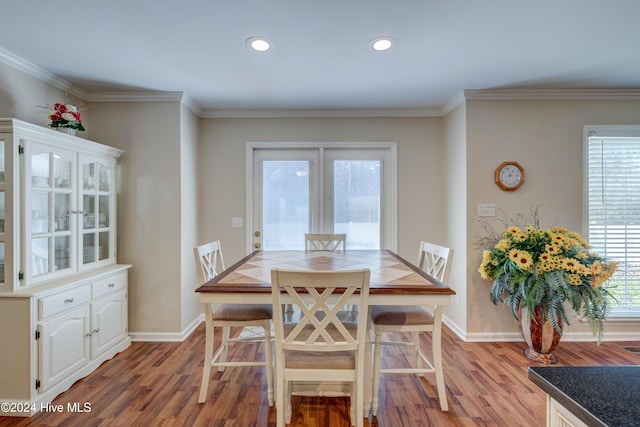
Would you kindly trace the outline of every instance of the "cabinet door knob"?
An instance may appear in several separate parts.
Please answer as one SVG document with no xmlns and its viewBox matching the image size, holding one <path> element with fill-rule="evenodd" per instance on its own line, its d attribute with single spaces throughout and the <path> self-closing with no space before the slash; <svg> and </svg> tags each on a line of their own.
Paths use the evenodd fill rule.
<svg viewBox="0 0 640 427">
<path fill-rule="evenodd" d="M 66 303 L 72 303 L 74 302 L 74 298 L 68 298 L 63 301 Z"/>
<path fill-rule="evenodd" d="M 100 329 L 98 328 L 94 330 L 90 333 L 92 334 L 95 333 L 99 333 L 100 331 Z"/>
<path fill-rule="evenodd" d="M 111 288 L 115 287 L 115 283 L 112 283 L 108 284 L 108 287 Z"/>
<path fill-rule="evenodd" d="M 257 250 L 258 249 L 261 247 L 261 244 L 259 243 L 255 243 L 254 246 Z"/>
</svg>

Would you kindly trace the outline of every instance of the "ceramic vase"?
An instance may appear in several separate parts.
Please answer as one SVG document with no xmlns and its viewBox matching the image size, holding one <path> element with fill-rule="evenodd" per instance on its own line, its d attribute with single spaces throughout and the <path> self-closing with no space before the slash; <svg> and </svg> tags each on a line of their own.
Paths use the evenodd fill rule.
<svg viewBox="0 0 640 427">
<path fill-rule="evenodd" d="M 535 313 L 531 313 L 525 308 L 520 307 L 518 311 L 518 317 L 519 325 L 523 338 L 529 347 L 522 352 L 526 357 L 537 362 L 544 364 L 553 364 L 557 363 L 557 358 L 553 356 L 552 352 L 560 341 L 561 335 L 554 327 L 551 321 L 542 322 L 542 311 L 541 307 L 536 307 Z M 558 323 L 562 329 L 562 320 L 558 318 Z"/>
</svg>

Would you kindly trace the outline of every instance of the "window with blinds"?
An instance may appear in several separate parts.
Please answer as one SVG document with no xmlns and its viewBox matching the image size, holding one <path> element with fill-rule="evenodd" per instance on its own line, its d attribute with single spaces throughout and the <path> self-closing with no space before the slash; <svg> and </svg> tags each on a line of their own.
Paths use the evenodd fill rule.
<svg viewBox="0 0 640 427">
<path fill-rule="evenodd" d="M 618 272 L 610 279 L 611 290 L 617 300 L 612 306 L 612 317 L 640 317 L 640 127 L 590 127 L 585 129 L 587 144 L 587 210 L 587 225 L 588 241 L 599 254 L 619 262 Z"/>
</svg>

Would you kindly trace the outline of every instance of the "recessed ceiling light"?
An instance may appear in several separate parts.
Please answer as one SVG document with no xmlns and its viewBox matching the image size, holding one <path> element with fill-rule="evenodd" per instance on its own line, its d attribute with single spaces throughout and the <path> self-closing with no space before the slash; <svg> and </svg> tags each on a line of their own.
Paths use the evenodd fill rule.
<svg viewBox="0 0 640 427">
<path fill-rule="evenodd" d="M 371 41 L 370 45 L 373 50 L 378 51 L 385 51 L 390 49 L 395 43 L 395 39 L 392 39 L 394 38 L 387 36 L 383 36 L 385 37 L 378 37 Z"/>
<path fill-rule="evenodd" d="M 247 44 L 254 50 L 262 52 L 267 51 L 271 49 L 271 44 L 265 38 L 259 37 L 252 37 L 246 40 Z"/>
</svg>

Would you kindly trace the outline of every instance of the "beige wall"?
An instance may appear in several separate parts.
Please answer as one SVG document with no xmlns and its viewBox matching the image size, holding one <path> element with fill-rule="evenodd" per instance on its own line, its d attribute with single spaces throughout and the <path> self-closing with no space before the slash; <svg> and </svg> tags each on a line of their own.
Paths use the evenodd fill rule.
<svg viewBox="0 0 640 427">
<path fill-rule="evenodd" d="M 120 179 L 121 186 L 118 202 L 118 262 L 133 264 L 129 277 L 129 329 L 133 334 L 140 333 L 180 333 L 182 324 L 181 305 L 182 290 L 181 283 L 182 274 L 181 215 L 181 143 L 180 103 L 94 103 L 91 113 L 101 120 L 95 120 L 90 132 L 96 141 L 125 150 L 119 162 L 121 174 Z"/>
<path fill-rule="evenodd" d="M 180 143 L 180 194 L 181 200 L 180 204 L 181 244 L 181 294 L 180 298 L 181 304 L 181 331 L 187 330 L 191 324 L 202 312 L 202 306 L 194 290 L 198 281 L 193 252 L 193 248 L 199 244 L 197 224 L 198 220 L 198 192 L 203 190 L 198 183 L 196 166 L 198 155 L 199 127 L 199 118 L 192 112 L 182 105 L 180 115 L 181 130 Z"/>
<path fill-rule="evenodd" d="M 489 283 L 480 279 L 477 269 L 481 260 L 481 251 L 474 248 L 480 233 L 476 225 L 469 224 L 477 217 L 477 205 L 481 203 L 493 203 L 509 217 L 539 205 L 543 227 L 558 225 L 583 233 L 583 125 L 627 125 L 640 123 L 640 101 L 471 101 L 467 102 L 467 213 L 470 231 L 467 243 L 467 302 L 467 321 L 465 327 L 469 339 L 488 337 L 500 338 L 506 336 L 519 337 L 516 323 L 505 306 L 493 306 L 488 297 Z M 526 171 L 526 181 L 520 189 L 514 192 L 502 192 L 494 183 L 494 170 L 502 161 L 519 161 Z M 623 337 L 628 331 L 637 333 L 639 324 L 608 322 L 605 328 L 605 338 Z M 576 319 L 564 330 L 567 338 L 592 339 L 588 327 Z"/>
<path fill-rule="evenodd" d="M 245 162 L 247 142 L 337 142 L 372 141 L 398 142 L 398 252 L 402 256 L 415 261 L 419 240 L 443 241 L 445 237 L 443 224 L 445 220 L 443 209 L 433 208 L 441 205 L 443 198 L 442 177 L 443 171 L 441 159 L 443 154 L 441 130 L 441 120 L 437 118 L 315 118 L 271 119 L 202 119 L 201 124 L 201 144 L 199 152 L 199 180 L 204 187 L 200 195 L 200 237 L 202 241 L 220 239 L 223 246 L 226 264 L 230 265 L 247 254 L 244 228 L 231 228 L 231 217 L 243 217 L 243 224 L 247 223 L 245 216 Z"/>
<path fill-rule="evenodd" d="M 493 307 L 488 296 L 489 283 L 481 280 L 477 272 L 481 254 L 474 246 L 479 232 L 472 223 L 479 203 L 494 203 L 508 215 L 528 210 L 531 205 L 541 205 L 543 225 L 562 225 L 582 232 L 582 126 L 640 124 L 640 100 L 608 101 L 467 101 L 442 118 L 200 119 L 178 102 L 96 103 L 82 114 L 88 130 L 79 135 L 126 151 L 119 162 L 120 184 L 118 200 L 118 262 L 134 264 L 130 276 L 129 310 L 130 330 L 134 336 L 178 339 L 201 312 L 191 290 L 196 278 L 191 247 L 212 239 L 222 239 L 228 266 L 246 254 L 244 229 L 231 228 L 231 217 L 245 217 L 245 164 L 246 142 L 264 141 L 394 141 L 398 143 L 398 253 L 414 261 L 419 240 L 430 240 L 451 246 L 455 249 L 451 285 L 461 298 L 444 312 L 449 325 L 466 340 L 519 339 L 515 323 L 505 307 Z M 0 115 L 46 125 L 46 111 L 37 106 L 63 100 L 66 93 L 0 62 Z M 494 169 L 504 160 L 517 160 L 526 168 L 527 180 L 520 190 L 510 193 L 500 191 L 493 181 Z M 604 339 L 624 339 L 639 330 L 639 323 L 607 323 Z M 574 320 L 564 339 L 591 339 L 587 327 Z"/>
<path fill-rule="evenodd" d="M 449 286 L 455 290 L 457 294 L 446 309 L 444 315 L 444 320 L 446 324 L 460 335 L 464 334 L 467 317 L 467 257 L 466 238 L 467 234 L 466 219 L 467 185 L 466 112 L 466 104 L 461 104 L 443 118 L 444 133 L 443 137 L 445 149 L 442 162 L 446 167 L 443 184 L 445 199 L 441 206 L 445 213 L 447 237 L 445 245 L 454 248 Z"/>
</svg>

